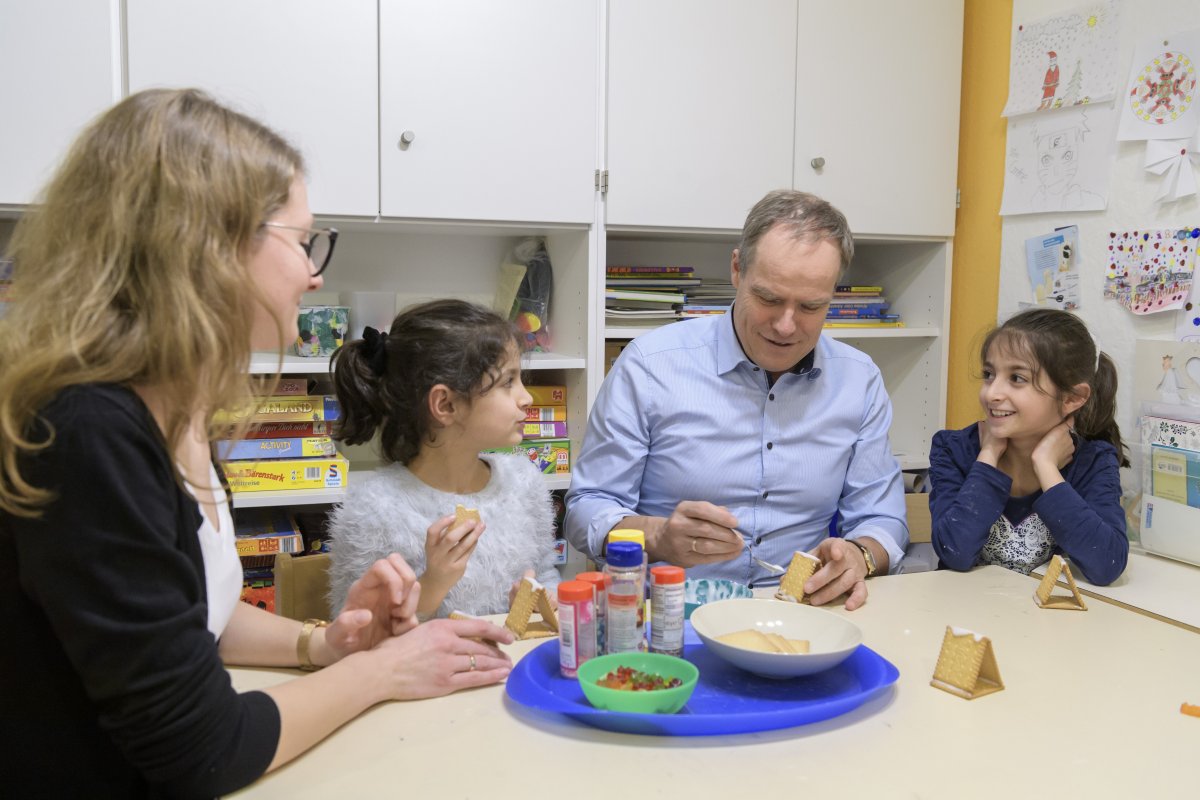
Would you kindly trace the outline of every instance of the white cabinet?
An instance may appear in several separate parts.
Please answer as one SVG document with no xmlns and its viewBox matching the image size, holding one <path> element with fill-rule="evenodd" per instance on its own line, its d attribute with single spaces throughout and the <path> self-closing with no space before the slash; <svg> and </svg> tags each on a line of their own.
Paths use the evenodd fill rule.
<svg viewBox="0 0 1200 800">
<path fill-rule="evenodd" d="M 909 0 L 885 4 L 874 0 L 801 0 L 796 69 L 796 148 L 794 186 L 824 197 L 845 213 L 855 234 L 949 236 L 954 234 L 963 21 L 963 0 Z"/>
<path fill-rule="evenodd" d="M 0 51 L 3 55 L 6 74 L 0 85 L 0 205 L 30 204 L 60 162 L 72 140 L 89 120 L 120 98 L 119 0 L 41 0 L 35 3 L 6 0 L 0 8 Z"/>
<path fill-rule="evenodd" d="M 300 149 L 308 162 L 310 205 L 317 214 L 375 216 L 378 212 L 378 94 L 375 0 L 340 0 L 336 5 L 322 0 L 203 0 L 127 0 L 129 91 L 155 86 L 196 86 L 276 129 Z"/>
<path fill-rule="evenodd" d="M 790 186 L 819 194 L 845 212 L 855 233 L 894 236 L 952 236 L 954 223 L 963 11 L 963 0 L 919 0 L 885 4 L 874 0 L 769 0 L 739 4 L 710 0 L 611 0 L 608 43 L 607 224 L 616 227 L 738 229 L 751 205 L 770 189 Z"/>
<path fill-rule="evenodd" d="M 381 213 L 389 217 L 591 223 L 595 215 L 594 174 L 597 166 L 599 13 L 596 1 L 574 0 L 470 0 L 448 4 L 445 0 L 381 0 L 379 8 Z"/>
<path fill-rule="evenodd" d="M 748 3 L 731 3 L 726 0 L 610 0 L 607 57 L 607 221 L 608 225 L 721 229 L 740 229 L 748 210 L 767 190 L 789 186 L 792 178 L 796 0 L 758 0 Z"/>
</svg>

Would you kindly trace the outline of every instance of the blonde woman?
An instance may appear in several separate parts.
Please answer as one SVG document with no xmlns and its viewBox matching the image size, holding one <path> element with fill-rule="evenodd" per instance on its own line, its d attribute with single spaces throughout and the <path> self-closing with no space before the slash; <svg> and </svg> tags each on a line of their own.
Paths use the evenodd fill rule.
<svg viewBox="0 0 1200 800">
<path fill-rule="evenodd" d="M 227 502 L 210 458 L 212 410 L 246 402 L 250 389 L 245 370 L 251 349 L 278 348 L 296 336 L 297 307 L 306 291 L 320 288 L 336 232 L 313 230 L 300 155 L 272 131 L 194 91 L 153 90 L 133 95 L 104 114 L 82 134 L 34 208 L 18 223 L 10 249 L 16 265 L 13 308 L 0 325 L 0 607 L 6 626 L 0 698 L 0 739 L 6 743 L 2 782 L 50 796 L 211 796 L 232 791 L 289 760 L 377 701 L 438 695 L 503 679 L 511 663 L 499 650 L 468 637 L 510 642 L 510 634 L 486 623 L 441 621 L 415 626 L 419 587 L 409 566 L 396 554 L 377 562 L 350 590 L 345 609 L 328 627 L 304 626 L 237 602 L 240 580 Z M 328 667 L 263 692 L 234 693 L 223 664 Z"/>
</svg>

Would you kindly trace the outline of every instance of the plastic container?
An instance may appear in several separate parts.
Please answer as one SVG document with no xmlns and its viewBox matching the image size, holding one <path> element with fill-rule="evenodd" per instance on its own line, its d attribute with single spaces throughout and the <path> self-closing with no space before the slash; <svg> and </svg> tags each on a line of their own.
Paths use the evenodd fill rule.
<svg viewBox="0 0 1200 800">
<path fill-rule="evenodd" d="M 575 677 L 580 666 L 596 656 L 596 623 L 593 585 L 578 580 L 561 582 L 557 588 L 560 648 L 559 655 L 561 674 L 565 677 Z"/>
<path fill-rule="evenodd" d="M 579 669 L 578 680 L 583 693 L 593 707 L 611 711 L 644 714 L 673 714 L 679 711 L 694 693 L 699 676 L 699 670 L 695 665 L 683 659 L 652 653 L 624 653 L 606 655 L 589 661 L 586 667 Z M 678 687 L 645 691 L 627 691 L 599 686 L 597 682 L 611 672 L 622 666 L 658 675 L 666 679 L 677 678 L 682 682 Z"/>
<path fill-rule="evenodd" d="M 685 569 L 675 566 L 665 565 L 651 568 L 652 622 L 651 626 L 650 651 L 680 657 L 683 653 L 685 597 L 684 593 Z"/>
<path fill-rule="evenodd" d="M 607 539 L 608 544 L 619 542 L 634 542 L 641 546 L 643 552 L 642 563 L 642 582 L 644 590 L 644 595 L 639 605 L 639 618 L 644 631 L 648 626 L 650 619 L 646 602 L 650 597 L 650 589 L 648 569 L 648 557 L 645 551 L 645 536 L 644 531 L 637 529 L 616 529 L 609 532 Z M 643 650 L 648 650 L 648 645 L 641 648 Z"/>
<path fill-rule="evenodd" d="M 601 572 L 584 572 L 576 575 L 575 580 L 593 585 L 596 615 L 596 654 L 601 655 L 607 652 L 606 645 L 607 612 L 608 600 L 608 588 L 611 583 L 611 578 Z"/>
<path fill-rule="evenodd" d="M 608 590 L 608 605 L 606 639 L 608 653 L 643 651 L 647 649 L 644 630 L 644 612 L 640 610 L 644 598 L 643 557 L 642 547 L 635 542 L 613 542 L 607 546 L 607 563 L 603 572 L 612 580 Z"/>
</svg>

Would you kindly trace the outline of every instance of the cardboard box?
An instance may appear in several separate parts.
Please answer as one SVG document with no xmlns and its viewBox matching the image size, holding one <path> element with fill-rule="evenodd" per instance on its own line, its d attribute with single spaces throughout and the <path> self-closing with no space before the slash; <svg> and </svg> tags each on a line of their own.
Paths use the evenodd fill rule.
<svg viewBox="0 0 1200 800">
<path fill-rule="evenodd" d="M 345 457 L 339 455 L 329 458 L 292 459 L 272 461 L 224 462 L 223 467 L 232 492 L 250 492 L 280 490 L 335 488 L 344 488 L 347 484 L 349 464 Z"/>
</svg>

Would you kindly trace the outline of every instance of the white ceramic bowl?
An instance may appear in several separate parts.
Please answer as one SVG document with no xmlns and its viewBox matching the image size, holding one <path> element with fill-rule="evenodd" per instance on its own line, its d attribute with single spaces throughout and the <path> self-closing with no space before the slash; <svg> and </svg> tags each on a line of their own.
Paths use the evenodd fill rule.
<svg viewBox="0 0 1200 800">
<path fill-rule="evenodd" d="M 862 642 L 862 634 L 858 626 L 841 616 L 812 606 L 771 599 L 730 599 L 705 604 L 695 610 L 691 618 L 691 624 L 707 648 L 723 659 L 740 668 L 761 676 L 773 678 L 789 678 L 809 675 L 832 668 L 851 655 Z M 756 651 L 720 642 L 717 637 L 748 629 L 757 629 L 765 633 L 776 633 L 788 639 L 807 639 L 810 643 L 810 652 L 806 654 L 786 654 Z"/>
</svg>

